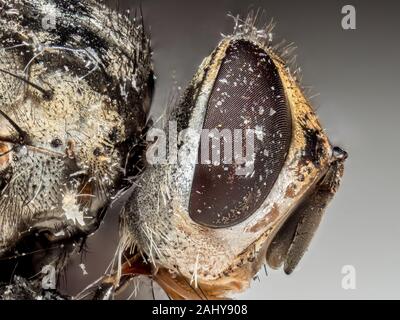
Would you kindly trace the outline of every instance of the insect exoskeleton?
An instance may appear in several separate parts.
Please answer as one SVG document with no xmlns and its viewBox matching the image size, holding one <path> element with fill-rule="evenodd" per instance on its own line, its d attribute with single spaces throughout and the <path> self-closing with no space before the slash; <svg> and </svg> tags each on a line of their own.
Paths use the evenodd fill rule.
<svg viewBox="0 0 400 320">
<path fill-rule="evenodd" d="M 115 12 L 93 0 L 55 0 L 51 1 L 27 0 L 10 1 L 2 0 L 0 4 L 0 200 L 0 255 L 6 260 L 13 260 L 11 271 L 18 274 L 24 258 L 15 254 L 15 248 L 31 262 L 37 238 L 42 252 L 48 247 L 57 247 L 54 243 L 63 245 L 67 239 L 80 239 L 96 230 L 108 205 L 119 190 L 129 185 L 127 178 L 135 174 L 135 164 L 139 163 L 138 144 L 145 124 L 153 89 L 153 76 L 149 41 L 139 20 Z M 53 254 L 52 259 L 37 259 L 32 271 L 36 274 L 43 264 L 50 263 L 60 266 L 62 259 L 55 259 Z M 19 243 L 28 237 L 33 237 L 20 248 Z M 15 270 L 15 257 L 20 262 Z M 10 276 L 3 272 L 4 277 L 10 280 Z"/>
<path fill-rule="evenodd" d="M 222 297 L 244 289 L 266 259 L 273 268 L 285 263 L 285 272 L 290 273 L 302 256 L 317 226 L 324 207 L 335 191 L 342 173 L 345 151 L 332 147 L 309 102 L 279 52 L 273 49 L 268 40 L 270 30 L 255 30 L 251 17 L 243 23 L 239 21 L 234 34 L 223 39 L 209 57 L 204 60 L 178 105 L 169 117 L 165 135 L 149 132 L 148 139 L 154 141 L 148 146 L 147 158 L 151 164 L 141 178 L 134 193 L 128 202 L 123 219 L 125 246 L 134 246 L 146 255 L 153 266 L 154 278 L 172 298 L 203 298 Z M 168 154 L 160 160 L 156 157 Z"/>
</svg>

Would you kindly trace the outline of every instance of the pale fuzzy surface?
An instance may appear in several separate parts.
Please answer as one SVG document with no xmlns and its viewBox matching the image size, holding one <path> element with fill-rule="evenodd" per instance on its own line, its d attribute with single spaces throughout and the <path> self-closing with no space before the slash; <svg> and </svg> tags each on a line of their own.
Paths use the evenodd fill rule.
<svg viewBox="0 0 400 320">
<path fill-rule="evenodd" d="M 60 235 L 67 237 L 78 231 L 85 233 L 92 230 L 98 222 L 98 217 L 119 189 L 119 183 L 125 172 L 127 150 L 120 150 L 115 146 L 129 138 L 134 138 L 144 126 L 144 104 L 148 94 L 147 82 L 151 74 L 151 68 L 149 43 L 141 27 L 124 16 L 115 13 L 94 1 L 74 1 L 18 0 L 14 1 L 0 0 L 0 68 L 13 74 L 2 73 L 0 79 L 0 108 L 29 136 L 29 144 L 21 146 L 10 152 L 6 161 L 2 164 L 0 174 L 3 183 L 0 198 L 0 253 L 13 244 L 24 234 L 35 228 L 49 229 L 56 237 Z M 17 131 L 4 117 L 0 116 L 0 136 L 12 139 L 17 137 Z M 56 17 L 54 30 L 44 29 L 41 21 L 50 15 Z M 49 100 L 39 90 L 20 79 L 24 78 L 48 92 L 52 92 Z M 51 144 L 54 139 L 59 139 L 59 145 Z"/>
</svg>

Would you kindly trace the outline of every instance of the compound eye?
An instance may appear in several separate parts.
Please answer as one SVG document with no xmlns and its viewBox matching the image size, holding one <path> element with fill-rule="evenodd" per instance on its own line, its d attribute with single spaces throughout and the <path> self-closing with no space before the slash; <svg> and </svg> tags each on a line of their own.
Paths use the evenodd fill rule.
<svg viewBox="0 0 400 320">
<path fill-rule="evenodd" d="M 7 168 L 10 163 L 11 159 L 11 147 L 9 143 L 6 143 L 0 142 L 0 172 Z"/>
<path fill-rule="evenodd" d="M 277 69 L 272 59 L 265 50 L 246 40 L 237 40 L 230 43 L 217 75 L 208 103 L 203 128 L 220 133 L 221 141 L 218 157 L 220 161 L 218 166 L 213 163 L 205 163 L 201 155 L 205 147 L 199 147 L 199 160 L 195 167 L 189 203 L 189 214 L 192 220 L 199 224 L 214 228 L 229 227 L 244 221 L 256 211 L 263 203 L 270 192 L 283 166 L 290 145 L 292 130 L 290 109 L 287 102 L 283 86 Z M 238 163 L 234 160 L 239 156 L 245 157 L 252 139 L 247 136 L 247 129 L 253 130 L 254 136 L 252 148 L 254 152 L 251 162 L 246 164 L 251 170 L 245 174 L 238 174 Z M 233 155 L 231 163 L 227 163 L 225 156 L 230 153 Z M 209 150 L 210 158 L 215 147 L 210 142 Z M 225 136 L 231 132 L 231 145 L 225 145 L 230 139 Z M 235 131 L 240 134 L 235 136 Z"/>
</svg>

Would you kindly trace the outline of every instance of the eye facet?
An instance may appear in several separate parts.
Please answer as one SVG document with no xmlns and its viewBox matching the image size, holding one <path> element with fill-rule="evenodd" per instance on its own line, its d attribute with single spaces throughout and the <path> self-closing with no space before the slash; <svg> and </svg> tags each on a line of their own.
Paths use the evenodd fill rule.
<svg viewBox="0 0 400 320">
<path fill-rule="evenodd" d="M 246 154 L 246 136 L 245 131 L 249 129 L 254 130 L 254 160 L 252 164 L 253 170 L 245 175 L 237 175 L 237 163 L 224 164 L 225 140 L 221 145 L 219 156 L 220 160 L 219 165 L 210 164 L 199 162 L 195 167 L 189 203 L 189 214 L 194 222 L 210 227 L 219 228 L 235 225 L 245 220 L 259 208 L 271 190 L 282 168 L 291 142 L 292 128 L 290 109 L 286 100 L 285 93 L 278 71 L 273 61 L 265 50 L 246 40 L 236 40 L 231 42 L 227 48 L 210 95 L 203 124 L 203 129 L 222 131 L 228 129 L 233 139 L 237 138 L 234 134 L 235 129 L 242 133 L 240 153 Z M 230 145 L 232 154 L 236 156 L 235 141 Z M 202 151 L 199 146 L 199 158 Z M 212 153 L 212 147 L 208 150 Z"/>
</svg>

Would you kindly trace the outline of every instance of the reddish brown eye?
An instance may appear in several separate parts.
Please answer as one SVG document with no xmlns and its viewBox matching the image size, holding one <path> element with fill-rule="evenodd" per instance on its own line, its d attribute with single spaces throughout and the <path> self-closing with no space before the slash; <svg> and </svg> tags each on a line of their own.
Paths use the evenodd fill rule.
<svg viewBox="0 0 400 320">
<path fill-rule="evenodd" d="M 11 155 L 10 152 L 10 147 L 8 143 L 4 143 L 0 142 L 0 170 L 4 170 L 9 164 Z"/>
<path fill-rule="evenodd" d="M 225 227 L 234 225 L 243 221 L 255 212 L 265 200 L 272 188 L 282 168 L 291 140 L 291 116 L 289 107 L 287 103 L 283 86 L 277 69 L 269 55 L 261 48 L 246 40 L 238 40 L 231 43 L 227 50 L 209 99 L 203 129 L 216 129 L 220 132 L 224 129 L 229 129 L 234 139 L 234 129 L 241 129 L 243 133 L 242 146 L 244 156 L 246 152 L 246 144 L 245 129 L 253 129 L 255 133 L 254 142 L 254 161 L 252 171 L 246 175 L 238 175 L 236 163 L 224 164 L 224 143 L 221 143 L 220 154 L 220 165 L 206 164 L 199 159 L 199 163 L 195 167 L 189 204 L 189 215 L 197 223 L 211 227 Z M 232 155 L 238 154 L 233 142 L 232 147 Z"/>
</svg>

